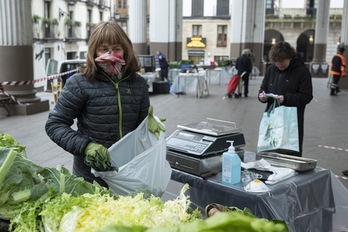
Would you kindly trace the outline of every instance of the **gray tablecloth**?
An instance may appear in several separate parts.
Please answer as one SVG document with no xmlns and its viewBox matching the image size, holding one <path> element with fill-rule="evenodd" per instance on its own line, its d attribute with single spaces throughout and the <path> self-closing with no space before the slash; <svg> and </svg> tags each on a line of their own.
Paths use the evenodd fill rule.
<svg viewBox="0 0 348 232">
<path fill-rule="evenodd" d="M 205 75 L 204 73 L 180 73 L 175 77 L 170 89 L 170 93 L 175 95 L 176 94 L 195 94 L 197 98 L 202 97 L 205 91 L 205 88 L 209 88 L 206 86 Z"/>
<path fill-rule="evenodd" d="M 172 180 L 182 183 L 188 183 L 190 186 L 189 194 L 192 203 L 203 210 L 209 203 L 217 203 L 228 206 L 235 206 L 242 209 L 245 207 L 249 208 L 256 216 L 269 219 L 280 219 L 285 220 L 290 230 L 302 232 L 309 231 L 323 232 L 332 231 L 344 231 L 348 229 L 348 191 L 337 178 L 329 170 L 318 167 L 311 171 L 303 172 L 291 178 L 274 185 L 267 185 L 272 191 L 263 193 L 251 193 L 244 190 L 242 184 L 237 184 L 231 187 L 221 184 L 221 173 L 218 174 L 205 180 L 200 177 L 177 170 L 173 169 L 172 176 Z"/>
</svg>

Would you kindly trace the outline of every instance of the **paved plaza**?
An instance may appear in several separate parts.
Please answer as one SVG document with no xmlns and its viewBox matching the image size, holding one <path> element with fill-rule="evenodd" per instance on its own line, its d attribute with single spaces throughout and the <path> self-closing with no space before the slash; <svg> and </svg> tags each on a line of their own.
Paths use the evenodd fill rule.
<svg viewBox="0 0 348 232">
<path fill-rule="evenodd" d="M 212 81 L 209 85 L 210 96 L 204 95 L 201 99 L 190 93 L 178 96 L 169 94 L 150 95 L 150 100 L 154 108 L 154 113 L 167 119 L 165 123 L 167 129 L 166 133 L 167 137 L 176 130 L 177 125 L 186 123 L 203 121 L 207 118 L 212 118 L 235 122 L 238 128 L 242 129 L 246 142 L 245 150 L 256 151 L 259 123 L 266 105 L 260 103 L 257 99 L 257 93 L 263 77 L 259 76 L 250 80 L 249 98 L 229 99 L 222 100 L 226 90 L 226 82 L 220 85 L 218 81 Z M 303 157 L 318 159 L 318 166 L 332 170 L 347 188 L 348 182 L 342 175 L 342 170 L 348 169 L 348 90 L 344 89 L 338 96 L 330 97 L 326 78 L 313 78 L 314 98 L 306 108 L 305 117 L 305 126 L 304 147 Z M 17 140 L 26 147 L 27 156 L 35 162 L 43 166 L 54 167 L 61 164 L 71 170 L 72 156 L 59 147 L 49 139 L 45 132 L 44 127 L 49 111 L 31 115 L 17 115 L 6 117 L 6 112 L 0 107 L 0 131 L 11 134 Z M 52 93 L 40 92 L 36 95 L 44 100 L 49 98 L 51 110 L 54 106 Z"/>
</svg>

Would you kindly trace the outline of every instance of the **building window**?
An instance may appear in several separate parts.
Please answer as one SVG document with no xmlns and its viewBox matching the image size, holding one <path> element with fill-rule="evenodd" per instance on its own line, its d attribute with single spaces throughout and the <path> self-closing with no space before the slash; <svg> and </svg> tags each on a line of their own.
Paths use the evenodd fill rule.
<svg viewBox="0 0 348 232">
<path fill-rule="evenodd" d="M 192 37 L 202 37 L 202 25 L 192 25 Z"/>
<path fill-rule="evenodd" d="M 275 11 L 275 0 L 266 0 L 266 15 L 274 15 Z"/>
<path fill-rule="evenodd" d="M 103 12 L 101 10 L 99 13 L 99 20 L 102 21 L 103 21 Z"/>
<path fill-rule="evenodd" d="M 47 48 L 47 46 L 44 51 L 45 55 L 45 63 L 47 67 L 48 61 L 48 60 L 52 58 L 51 52 L 51 48 Z"/>
<path fill-rule="evenodd" d="M 204 1 L 205 0 L 192 0 L 192 17 L 203 17 Z"/>
<path fill-rule="evenodd" d="M 127 0 L 124 0 L 123 3 L 123 8 L 126 9 L 127 9 Z"/>
<path fill-rule="evenodd" d="M 218 25 L 217 28 L 217 47 L 226 47 L 227 45 L 227 25 Z"/>
<path fill-rule="evenodd" d="M 217 10 L 216 15 L 219 16 L 228 16 L 229 14 L 229 0 L 217 0 Z"/>
<path fill-rule="evenodd" d="M 121 9 L 122 7 L 122 0 L 118 0 L 118 8 Z"/>
<path fill-rule="evenodd" d="M 50 19 L 50 2 L 45 1 L 44 4 L 44 17 L 48 19 L 49 17 Z"/>
<path fill-rule="evenodd" d="M 50 38 L 51 36 L 51 26 L 50 19 L 51 21 L 50 16 L 50 6 L 51 8 L 50 2 L 45 1 L 44 4 L 44 20 L 43 18 L 44 26 L 44 37 L 46 38 Z"/>
<path fill-rule="evenodd" d="M 229 60 L 229 57 L 227 56 L 214 56 L 214 61 L 218 61 L 216 62 L 221 61 L 225 61 Z"/>
<path fill-rule="evenodd" d="M 92 21 L 92 10 L 88 9 L 87 12 L 88 20 L 87 33 L 87 37 L 89 38 L 91 34 L 92 28 L 92 24 L 93 26 Z"/>
</svg>

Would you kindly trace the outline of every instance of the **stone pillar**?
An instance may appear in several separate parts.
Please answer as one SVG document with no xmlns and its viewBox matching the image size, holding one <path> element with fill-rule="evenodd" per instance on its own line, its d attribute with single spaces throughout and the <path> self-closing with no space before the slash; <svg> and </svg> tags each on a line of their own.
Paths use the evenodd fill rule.
<svg viewBox="0 0 348 232">
<path fill-rule="evenodd" d="M 343 13 L 342 18 L 341 35 L 341 44 L 345 47 L 345 51 L 346 49 L 344 56 L 345 54 L 346 61 L 348 61 L 347 59 L 348 55 L 348 0 L 344 0 Z M 347 66 L 346 68 L 348 68 Z"/>
<path fill-rule="evenodd" d="M 348 89 L 348 47 L 348 0 L 344 0 L 343 13 L 342 17 L 341 36 L 341 46 L 344 46 L 345 50 L 344 55 L 346 62 L 346 69 L 347 77 L 345 78 L 341 78 L 339 85 L 340 85 L 340 88 Z"/>
<path fill-rule="evenodd" d="M 164 0 L 151 0 L 150 3 L 150 44 L 150 53 L 154 56 L 157 50 L 162 51 L 167 57 L 168 61 L 181 60 L 182 54 L 182 1 L 170 0 L 162 1 Z"/>
<path fill-rule="evenodd" d="M 231 59 L 236 59 L 240 56 L 243 49 L 248 48 L 252 51 L 255 58 L 253 65 L 257 67 L 261 72 L 263 68 L 263 62 L 262 58 L 263 50 L 264 37 L 265 19 L 265 4 L 264 0 L 235 0 L 231 2 L 231 28 L 230 32 L 231 44 L 231 49 L 230 54 Z"/>
<path fill-rule="evenodd" d="M 147 50 L 146 37 L 147 27 L 146 4 L 146 0 L 129 0 L 128 3 L 129 7 L 128 12 L 129 16 L 128 31 L 129 36 L 133 44 L 134 49 L 137 54 L 141 55 L 145 55 L 148 53 Z"/>
<path fill-rule="evenodd" d="M 318 0 L 316 17 L 316 21 L 314 41 L 314 51 L 313 60 L 310 65 L 310 70 L 313 77 L 327 77 L 329 69 L 328 68 L 328 64 L 326 60 L 327 37 L 329 29 L 329 25 L 330 19 L 329 21 L 330 0 Z"/>
<path fill-rule="evenodd" d="M 32 30 L 31 1 L 0 0 L 0 13 L 1 17 L 0 30 L 0 67 L 1 73 L 0 78 L 0 82 L 9 81 L 33 81 L 33 56 L 32 37 L 33 33 Z M 5 92 L 15 97 L 21 104 L 10 104 L 9 109 L 12 115 L 27 115 L 49 110 L 49 100 L 41 101 L 40 98 L 36 97 L 36 91 L 33 84 L 28 85 L 17 85 L 13 86 L 7 85 L 2 86 Z"/>
</svg>

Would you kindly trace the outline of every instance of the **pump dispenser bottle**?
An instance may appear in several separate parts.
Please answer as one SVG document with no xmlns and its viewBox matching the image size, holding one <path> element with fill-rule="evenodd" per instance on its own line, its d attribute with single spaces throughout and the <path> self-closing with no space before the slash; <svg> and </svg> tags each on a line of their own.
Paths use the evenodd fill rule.
<svg viewBox="0 0 348 232">
<path fill-rule="evenodd" d="M 232 185 L 240 182 L 241 178 L 241 161 L 239 156 L 235 151 L 233 144 L 234 141 L 226 141 L 231 143 L 231 145 L 228 150 L 222 154 L 222 183 L 228 185 Z"/>
</svg>

